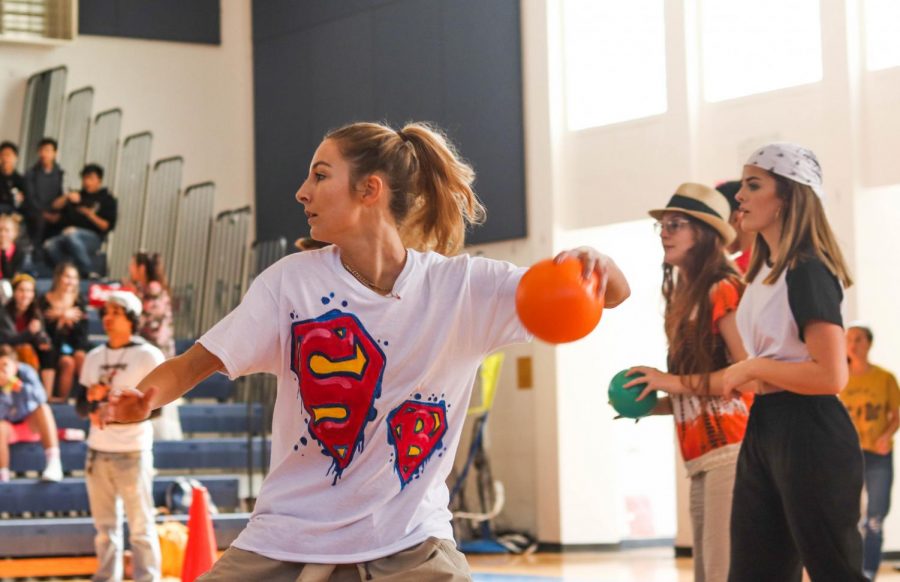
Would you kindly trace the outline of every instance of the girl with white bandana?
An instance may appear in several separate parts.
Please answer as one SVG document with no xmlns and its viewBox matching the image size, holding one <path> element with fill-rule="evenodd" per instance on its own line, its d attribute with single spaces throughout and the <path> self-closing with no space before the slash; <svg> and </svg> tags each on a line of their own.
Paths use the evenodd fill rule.
<svg viewBox="0 0 900 582">
<path fill-rule="evenodd" d="M 747 277 L 748 285 L 737 310 L 737 324 L 749 358 L 727 368 L 723 381 L 726 392 L 756 386 L 759 393 L 753 406 L 739 458 L 733 498 L 730 582 L 799 581 L 804 566 L 814 582 L 863 582 L 859 502 L 862 486 L 862 456 L 858 438 L 847 411 L 836 396 L 849 380 L 841 312 L 843 289 L 852 284 L 845 262 L 824 213 L 821 166 L 812 151 L 794 144 L 775 142 L 752 154 L 744 167 L 739 199 L 743 229 L 757 234 Z"/>
</svg>

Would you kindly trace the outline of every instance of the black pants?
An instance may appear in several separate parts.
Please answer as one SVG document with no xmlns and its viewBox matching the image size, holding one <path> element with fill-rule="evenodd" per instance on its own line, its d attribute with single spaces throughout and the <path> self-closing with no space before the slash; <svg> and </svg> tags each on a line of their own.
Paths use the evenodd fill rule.
<svg viewBox="0 0 900 582">
<path fill-rule="evenodd" d="M 861 492 L 863 481 L 862 455 L 857 434 L 843 404 L 834 396 L 805 396 L 785 392 L 758 397 L 754 403 L 738 461 L 731 520 L 732 543 L 729 582 L 792 582 L 801 580 L 801 566 L 806 568 L 813 582 L 866 582 L 862 572 L 862 541 L 859 529 Z"/>
</svg>

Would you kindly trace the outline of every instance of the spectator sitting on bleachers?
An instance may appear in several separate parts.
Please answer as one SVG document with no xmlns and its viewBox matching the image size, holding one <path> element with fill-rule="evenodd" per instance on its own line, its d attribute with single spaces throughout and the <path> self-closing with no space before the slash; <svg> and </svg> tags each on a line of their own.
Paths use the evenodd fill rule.
<svg viewBox="0 0 900 582">
<path fill-rule="evenodd" d="M 20 219 L 19 215 L 13 214 L 0 214 L 0 273 L 3 279 L 12 280 L 16 275 L 25 269 L 26 257 L 26 252 L 20 245 L 16 243 L 19 235 L 19 227 Z"/>
<path fill-rule="evenodd" d="M 110 390 L 134 387 L 146 375 L 165 360 L 163 354 L 155 347 L 134 335 L 142 309 L 140 300 L 132 292 L 115 290 L 110 295 L 103 309 L 102 323 L 109 342 L 95 348 L 87 355 L 76 392 L 76 408 L 81 415 L 91 417 L 85 473 L 91 513 L 97 533 L 95 544 L 98 563 L 93 580 L 122 580 L 122 522 L 117 500 L 121 498 L 129 526 L 135 580 L 160 580 L 160 551 L 156 532 L 152 488 L 153 475 L 152 424 L 147 421 L 123 424 L 111 423 L 102 428 L 95 424 L 106 405 Z"/>
<path fill-rule="evenodd" d="M 162 258 L 159 253 L 138 252 L 133 255 L 129 265 L 129 282 L 136 290 L 136 294 L 142 302 L 142 312 L 137 334 L 161 350 L 167 359 L 175 356 L 175 350 L 172 307 Z M 153 420 L 155 440 L 179 440 L 183 438 L 178 407 L 184 401 L 180 398 L 162 407 L 160 416 Z"/>
<path fill-rule="evenodd" d="M 56 424 L 52 412 L 46 403 L 47 399 L 46 393 L 34 369 L 27 365 L 18 362 L 15 351 L 10 345 L 0 345 L 0 482 L 5 482 L 10 480 L 9 465 L 10 460 L 9 445 L 13 430 L 12 424 L 27 422 L 30 429 L 39 434 L 46 457 L 46 464 L 41 478 L 45 481 L 60 481 L 63 477 Z"/>
<path fill-rule="evenodd" d="M 94 259 L 109 233 L 114 229 L 117 217 L 117 201 L 102 183 L 104 172 L 103 168 L 96 164 L 88 164 L 81 170 L 82 190 L 78 192 L 70 192 L 56 199 L 51 206 L 53 210 L 60 212 L 60 219 L 57 224 L 61 233 L 45 241 L 44 248 L 48 258 L 54 266 L 67 260 L 73 261 L 82 277 L 96 278 L 94 271 Z"/>
<path fill-rule="evenodd" d="M 141 301 L 143 309 L 137 333 L 162 351 L 167 359 L 175 356 L 175 350 L 172 307 L 162 258 L 159 253 L 138 252 L 133 255 L 129 265 L 129 275 L 130 281 L 126 282 L 136 288 L 136 294 Z"/>
<path fill-rule="evenodd" d="M 16 169 L 18 158 L 18 148 L 13 142 L 5 141 L 0 144 L 0 214 L 17 214 L 22 215 L 25 208 L 27 187 L 25 179 Z"/>
<path fill-rule="evenodd" d="M 27 225 L 32 242 L 35 248 L 40 248 L 47 236 L 54 233 L 49 232 L 48 223 L 53 226 L 60 220 L 60 213 L 51 208 L 52 203 L 64 194 L 64 172 L 56 160 L 58 150 L 56 141 L 51 138 L 43 138 L 38 145 L 38 160 L 25 174 L 26 188 L 33 208 L 33 212 Z"/>
<path fill-rule="evenodd" d="M 41 374 L 48 383 L 48 393 L 51 401 L 67 401 L 74 380 L 80 372 L 88 345 L 87 305 L 80 293 L 78 270 L 70 263 L 60 263 L 55 269 L 51 288 L 38 302 L 52 346 Z"/>
<path fill-rule="evenodd" d="M 11 344 L 16 350 L 19 361 L 41 371 L 41 378 L 44 385 L 52 385 L 55 375 L 47 368 L 52 349 L 52 343 L 46 332 L 42 315 L 36 300 L 36 283 L 34 278 L 27 274 L 21 273 L 12 280 L 12 298 L 7 302 L 5 310 L 15 334 L 5 340 L 0 338 L 2 342 Z"/>
</svg>

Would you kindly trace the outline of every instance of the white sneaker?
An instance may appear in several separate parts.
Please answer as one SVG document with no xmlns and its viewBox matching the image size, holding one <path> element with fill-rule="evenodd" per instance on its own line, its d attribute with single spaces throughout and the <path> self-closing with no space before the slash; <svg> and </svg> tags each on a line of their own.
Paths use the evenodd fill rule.
<svg viewBox="0 0 900 582">
<path fill-rule="evenodd" d="M 41 476 L 41 480 L 47 482 L 58 482 L 62 480 L 63 476 L 63 472 L 60 457 L 55 457 L 47 460 L 46 466 Z"/>
</svg>

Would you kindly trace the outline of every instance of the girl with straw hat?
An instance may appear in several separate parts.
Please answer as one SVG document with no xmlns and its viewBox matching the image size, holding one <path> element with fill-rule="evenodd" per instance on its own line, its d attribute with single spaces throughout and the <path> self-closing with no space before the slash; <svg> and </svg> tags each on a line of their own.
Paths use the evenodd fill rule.
<svg viewBox="0 0 900 582">
<path fill-rule="evenodd" d="M 665 300 L 665 329 L 668 342 L 668 373 L 644 366 L 633 368 L 628 374 L 641 376 L 630 381 L 626 387 L 647 382 L 646 393 L 657 389 L 673 393 L 669 397 L 660 399 L 653 414 L 673 414 L 683 459 L 691 479 L 690 507 L 693 535 L 694 579 L 700 582 L 723 582 L 727 581 L 730 547 L 731 496 L 737 460 L 749 413 L 749 399 L 721 397 L 723 370 L 733 361 L 743 359 L 745 355 L 735 321 L 735 312 L 743 285 L 735 266 L 729 261 L 726 248 L 735 239 L 735 230 L 728 224 L 729 204 L 722 194 L 704 185 L 688 183 L 680 185 L 665 208 L 649 211 L 651 216 L 658 219 L 656 225 L 664 251 L 662 294 Z"/>
</svg>

